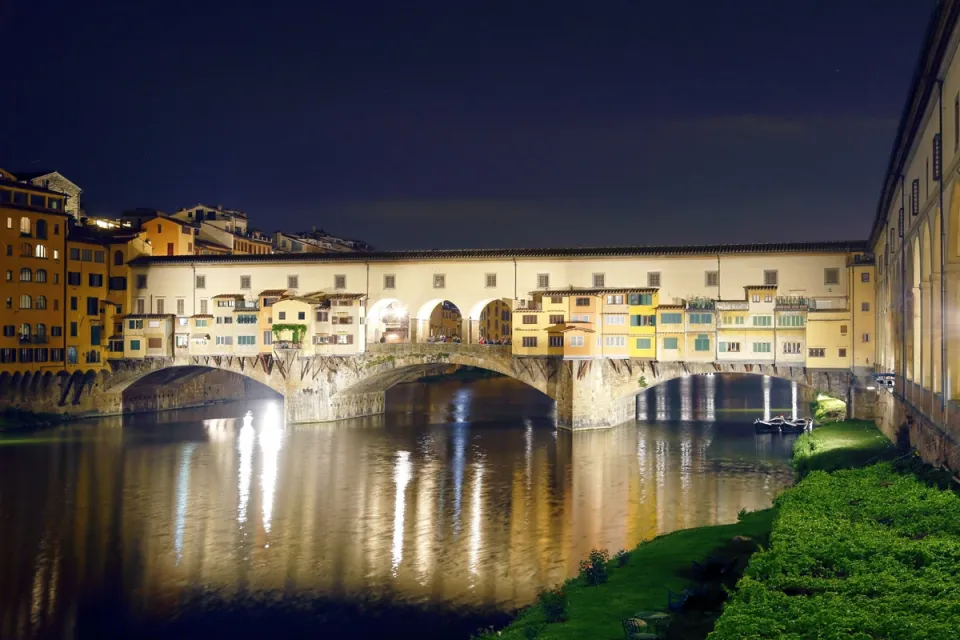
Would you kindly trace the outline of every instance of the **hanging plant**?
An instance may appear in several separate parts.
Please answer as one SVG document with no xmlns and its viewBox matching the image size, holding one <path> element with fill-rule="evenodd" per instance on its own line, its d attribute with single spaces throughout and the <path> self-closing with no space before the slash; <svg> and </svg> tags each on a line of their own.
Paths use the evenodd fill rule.
<svg viewBox="0 0 960 640">
<path fill-rule="evenodd" d="M 301 344 L 307 329 L 306 325 L 300 324 L 274 324 L 271 328 L 276 339 L 280 340 L 281 333 L 285 331 L 290 331 L 292 336 L 291 342 L 298 345 Z"/>
</svg>

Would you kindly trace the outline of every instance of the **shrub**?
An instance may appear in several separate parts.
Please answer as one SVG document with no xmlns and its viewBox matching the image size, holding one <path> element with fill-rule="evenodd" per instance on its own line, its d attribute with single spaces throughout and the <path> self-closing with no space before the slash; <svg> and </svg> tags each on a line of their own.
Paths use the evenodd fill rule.
<svg viewBox="0 0 960 640">
<path fill-rule="evenodd" d="M 777 498 L 778 514 L 769 549 L 754 554 L 742 580 L 711 635 L 710 640 L 753 638 L 895 638 L 904 640 L 955 639 L 960 628 L 960 572 L 960 497 L 950 491 L 942 491 L 914 476 L 899 474 L 892 464 L 884 463 L 865 468 L 831 473 L 813 471 L 803 481 Z"/>
<path fill-rule="evenodd" d="M 567 598 L 566 594 L 561 587 L 556 589 L 541 591 L 538 597 L 539 603 L 543 612 L 547 622 L 552 623 L 563 622 L 567 620 L 568 613 L 567 604 Z"/>
<path fill-rule="evenodd" d="M 623 567 L 627 565 L 630 558 L 630 553 L 622 549 L 617 552 L 614 558 L 618 567 Z"/>
<path fill-rule="evenodd" d="M 587 559 L 580 562 L 580 576 L 587 585 L 594 586 L 605 583 L 608 579 L 607 566 L 609 559 L 609 552 L 605 549 L 593 549 L 590 553 Z"/>
</svg>

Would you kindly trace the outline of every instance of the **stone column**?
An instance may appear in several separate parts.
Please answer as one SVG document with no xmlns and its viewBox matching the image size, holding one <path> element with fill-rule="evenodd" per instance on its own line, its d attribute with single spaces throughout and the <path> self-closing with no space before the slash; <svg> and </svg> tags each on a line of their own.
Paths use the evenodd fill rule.
<svg viewBox="0 0 960 640">
<path fill-rule="evenodd" d="M 558 425 L 575 431 L 579 430 L 611 427 L 636 420 L 636 394 L 641 390 L 637 381 L 642 374 L 640 370 L 634 370 L 621 362 L 602 360 L 575 361 L 563 369 L 564 374 L 557 388 L 556 396 Z"/>
</svg>

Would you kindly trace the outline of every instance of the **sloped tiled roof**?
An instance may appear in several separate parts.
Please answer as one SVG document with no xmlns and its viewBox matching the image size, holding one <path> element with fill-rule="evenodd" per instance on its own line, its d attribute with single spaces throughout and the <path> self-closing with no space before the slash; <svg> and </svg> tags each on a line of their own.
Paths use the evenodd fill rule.
<svg viewBox="0 0 960 640">
<path fill-rule="evenodd" d="M 130 263 L 135 266 L 170 264 L 209 263 L 273 263 L 290 262 L 305 263 L 384 261 L 407 261 L 441 259 L 490 259 L 585 258 L 650 256 L 703 256 L 778 253 L 839 253 L 862 252 L 868 250 L 864 241 L 826 241 L 821 242 L 766 243 L 752 244 L 651 246 L 582 247 L 563 248 L 527 249 L 455 249 L 326 253 L 305 253 L 204 256 L 143 256 Z"/>
</svg>

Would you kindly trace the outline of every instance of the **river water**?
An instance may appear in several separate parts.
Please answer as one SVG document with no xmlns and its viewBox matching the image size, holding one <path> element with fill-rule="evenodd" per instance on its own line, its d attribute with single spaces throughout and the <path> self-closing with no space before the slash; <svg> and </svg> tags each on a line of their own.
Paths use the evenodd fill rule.
<svg viewBox="0 0 960 640">
<path fill-rule="evenodd" d="M 790 384 L 767 377 L 689 377 L 650 389 L 638 399 L 638 423 L 607 430 L 573 434 L 553 428 L 553 403 L 536 391 L 507 378 L 408 384 L 389 391 L 385 416 L 328 425 L 283 427 L 279 402 L 266 401 L 103 420 L 0 441 L 0 638 L 213 637 L 384 637 L 465 638 L 478 626 L 503 622 L 510 611 L 532 602 L 538 590 L 575 574 L 580 560 L 594 547 L 618 550 L 675 529 L 736 521 L 738 511 L 764 508 L 793 479 L 788 460 L 793 438 L 753 434 L 753 417 L 804 410 Z"/>
</svg>

